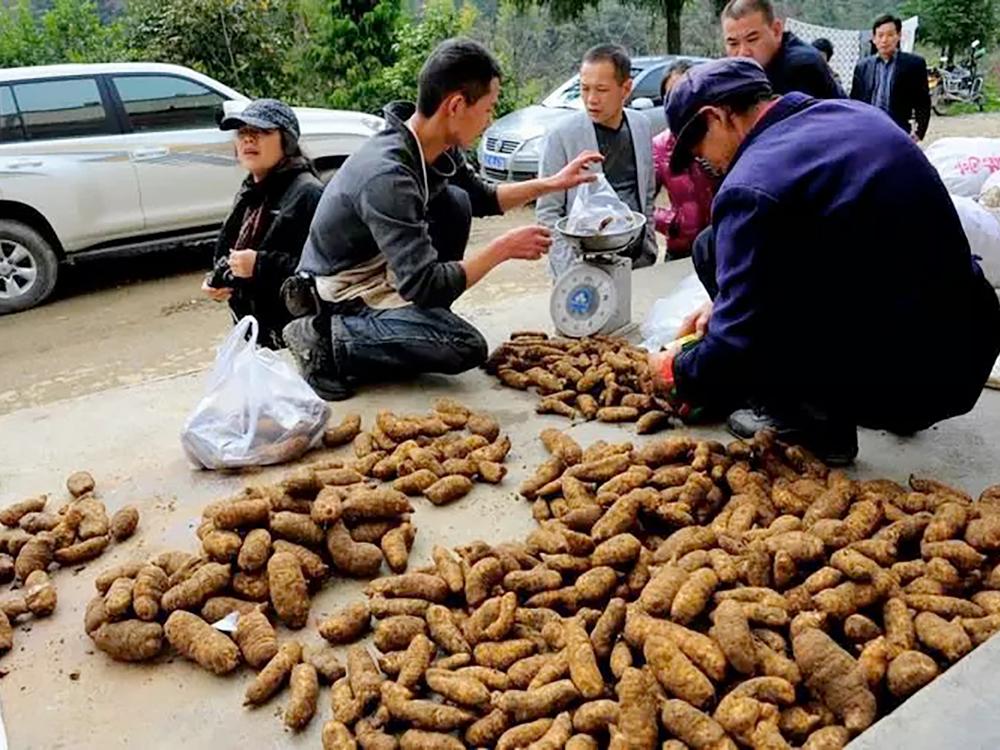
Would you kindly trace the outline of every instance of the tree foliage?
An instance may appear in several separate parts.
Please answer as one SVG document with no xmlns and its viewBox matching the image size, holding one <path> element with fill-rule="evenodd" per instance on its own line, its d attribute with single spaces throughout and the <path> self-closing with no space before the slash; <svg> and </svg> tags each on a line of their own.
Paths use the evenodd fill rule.
<svg viewBox="0 0 1000 750">
<path fill-rule="evenodd" d="M 431 49 L 444 38 L 464 34 L 480 40 L 498 56 L 505 74 L 498 114 L 538 101 L 576 70 L 583 51 L 594 44 L 611 41 L 623 44 L 634 56 L 675 52 L 709 56 L 721 54 L 719 13 L 726 0 L 426 0 L 219 0 L 0 0 L 0 66 L 127 60 L 167 61 L 194 67 L 252 96 L 277 96 L 299 105 L 331 106 L 376 112 L 391 99 L 415 97 L 418 72 Z M 993 0 L 786 0 L 776 3 L 782 13 L 808 22 L 842 28 L 868 28 L 873 18 L 882 12 L 919 13 L 923 38 L 955 52 L 977 37 L 989 46 L 997 28 Z"/>
<path fill-rule="evenodd" d="M 885 13 L 902 14 L 901 2 L 880 0 L 854 0 L 847 2 L 840 0 L 787 0 L 783 5 L 788 16 L 812 23 L 843 29 L 869 29 L 874 19 Z"/>
<path fill-rule="evenodd" d="M 674 54 L 682 52 L 681 33 L 681 21 L 683 8 L 688 4 L 689 0 L 628 0 L 628 5 L 633 8 L 657 13 L 665 22 L 665 32 L 666 52 Z M 601 0 L 517 0 L 517 7 L 522 10 L 526 10 L 533 4 L 547 8 L 553 19 L 557 21 L 579 20 L 589 8 L 599 7 Z M 618 10 L 624 15 L 630 11 L 623 7 Z"/>
<path fill-rule="evenodd" d="M 313 65 L 320 78 L 316 81 L 321 98 L 338 106 L 347 106 L 359 90 L 384 68 L 393 64 L 396 58 L 394 50 L 403 14 L 400 0 L 324 0 L 319 6 L 319 16 L 306 57 Z M 372 109 L 370 102 L 364 102 L 359 108 Z"/>
<path fill-rule="evenodd" d="M 55 0 L 48 9 L 41 13 L 35 12 L 29 0 L 18 0 L 0 11 L 0 66 L 7 67 L 40 65 L 60 62 L 79 63 L 109 61 L 121 57 L 123 36 L 120 24 L 102 24 L 98 6 L 91 0 Z"/>
<path fill-rule="evenodd" d="M 504 73 L 499 112 L 537 102 L 576 71 L 584 51 L 595 44 L 611 41 L 622 44 L 633 56 L 664 53 L 665 49 L 664 20 L 658 12 L 640 8 L 625 8 L 611 0 L 601 0 L 597 5 L 585 7 L 577 20 L 554 22 L 548 10 L 532 5 L 520 11 L 515 0 L 502 0 L 495 18 L 481 16 L 473 33 L 497 55 Z"/>
<path fill-rule="evenodd" d="M 250 96 L 287 96 L 295 94 L 295 72 L 286 65 L 290 49 L 295 45 L 297 36 L 297 6 L 295 2 L 272 0 L 130 0 L 124 20 L 125 33 L 130 57 L 187 65 L 218 79 Z"/>
<path fill-rule="evenodd" d="M 910 0 L 905 5 L 906 11 L 920 16 L 920 25 L 918 33 L 922 40 L 939 46 L 952 59 L 974 40 L 978 39 L 985 45 L 990 46 L 997 36 L 997 4 L 995 0 Z"/>
<path fill-rule="evenodd" d="M 477 11 L 470 5 L 455 6 L 453 0 L 428 0 L 420 17 L 413 20 L 398 11 L 393 27 L 382 27 L 379 32 L 384 35 L 384 44 L 376 49 L 370 38 L 363 40 L 354 37 L 354 26 L 342 27 L 347 32 L 347 37 L 326 36 L 325 49 L 334 50 L 333 55 L 343 58 L 346 50 L 350 50 L 355 62 L 339 69 L 340 85 L 335 86 L 328 98 L 330 106 L 351 108 L 378 113 L 386 102 L 398 99 L 415 99 L 419 72 L 427 56 L 441 42 L 451 37 L 469 34 L 475 22 Z M 366 23 L 371 16 L 360 19 L 360 23 Z M 369 13 L 378 13 L 380 9 L 376 8 Z M 382 0 L 378 5 L 384 5 L 387 0 Z M 337 4 L 343 0 L 331 0 Z"/>
</svg>

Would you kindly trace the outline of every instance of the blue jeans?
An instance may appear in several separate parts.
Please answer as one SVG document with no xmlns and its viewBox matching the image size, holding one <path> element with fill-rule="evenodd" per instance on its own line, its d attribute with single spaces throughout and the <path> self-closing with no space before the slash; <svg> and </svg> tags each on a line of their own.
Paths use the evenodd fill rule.
<svg viewBox="0 0 1000 750">
<path fill-rule="evenodd" d="M 476 328 L 447 308 L 423 308 L 412 305 L 389 309 L 373 309 L 359 301 L 328 306 L 335 377 L 364 382 L 406 379 L 420 373 L 457 374 L 482 365 L 488 356 L 487 342 Z M 462 260 L 470 234 L 472 213 L 468 195 L 457 187 L 449 186 L 428 205 L 429 234 L 442 262 Z"/>
</svg>

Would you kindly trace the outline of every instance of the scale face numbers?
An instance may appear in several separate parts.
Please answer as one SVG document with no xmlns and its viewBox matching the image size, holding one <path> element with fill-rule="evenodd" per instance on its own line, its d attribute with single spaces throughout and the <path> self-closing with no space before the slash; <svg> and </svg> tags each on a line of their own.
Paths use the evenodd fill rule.
<svg viewBox="0 0 1000 750">
<path fill-rule="evenodd" d="M 618 303 L 618 296 L 610 274 L 595 266 L 581 263 L 572 266 L 557 280 L 551 296 L 550 311 L 554 323 L 563 334 L 573 337 L 581 337 L 596 334 L 606 325 L 614 314 Z"/>
</svg>

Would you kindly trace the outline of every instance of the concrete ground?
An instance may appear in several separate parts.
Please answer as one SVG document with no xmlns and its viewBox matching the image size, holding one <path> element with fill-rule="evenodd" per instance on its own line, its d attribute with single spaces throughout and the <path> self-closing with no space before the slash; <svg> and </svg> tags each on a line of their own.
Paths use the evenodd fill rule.
<svg viewBox="0 0 1000 750">
<path fill-rule="evenodd" d="M 173 548 L 195 549 L 194 528 L 205 503 L 238 490 L 245 482 L 271 479 L 284 471 L 278 468 L 247 475 L 209 473 L 192 469 L 181 454 L 177 433 L 202 392 L 204 373 L 192 373 L 121 387 L 0 416 L 0 504 L 45 491 L 57 503 L 64 499 L 64 478 L 77 468 L 93 471 L 101 496 L 111 510 L 132 502 L 143 515 L 138 534 L 88 565 L 54 573 L 60 601 L 56 615 L 17 628 L 14 651 L 0 660 L 0 699 L 10 747 L 16 750 L 155 748 L 318 748 L 321 725 L 330 714 L 328 690 L 321 694 L 319 713 L 306 731 L 295 737 L 284 730 L 280 718 L 287 692 L 259 710 L 245 710 L 240 704 L 250 671 L 218 679 L 180 658 L 144 665 L 118 664 L 95 651 L 81 624 L 96 574 L 111 564 Z M 528 506 L 513 490 L 544 454 L 536 435 L 545 426 L 567 427 L 563 419 L 533 413 L 534 396 L 502 388 L 480 371 L 454 378 L 424 377 L 412 383 L 368 388 L 349 403 L 334 405 L 334 416 L 357 410 L 369 421 L 379 407 L 422 412 L 436 396 L 447 394 L 495 415 L 513 440 L 508 479 L 499 487 L 479 486 L 469 497 L 443 509 L 418 502 L 414 520 L 419 530 L 411 561 L 416 567 L 427 561 L 433 544 L 453 545 L 480 538 L 492 541 L 523 537 L 533 525 Z M 1000 393 L 986 392 L 975 411 L 908 440 L 866 431 L 861 436 L 862 456 L 854 471 L 860 478 L 883 476 L 904 480 L 911 472 L 926 473 L 976 492 L 1000 479 L 995 447 L 1000 441 Z M 919 725 L 894 721 L 890 738 L 870 745 L 863 736 L 856 747 L 996 748 L 995 736 L 979 729 L 990 723 L 993 712 L 977 713 L 962 730 L 949 721 L 946 735 L 935 743 L 911 744 L 911 728 L 929 731 L 930 716 L 951 717 L 972 689 L 983 697 L 995 692 L 1000 680 L 988 674 L 996 660 L 994 647 L 972 654 L 948 679 L 925 690 L 918 698 L 936 704 Z M 517 304 L 470 306 L 464 310 L 496 345 L 514 328 L 549 328 L 546 292 L 519 295 Z M 640 321 L 653 301 L 669 291 L 691 268 L 687 262 L 676 262 L 635 273 L 633 318 Z M 335 579 L 315 598 L 309 625 L 295 637 L 317 641 L 316 621 L 342 603 L 360 597 L 360 584 Z M 572 433 L 583 445 L 603 437 L 642 443 L 625 428 L 591 423 L 572 427 Z M 705 428 L 693 432 L 722 438 L 720 429 Z M 975 675 L 965 671 L 979 661 Z"/>
</svg>

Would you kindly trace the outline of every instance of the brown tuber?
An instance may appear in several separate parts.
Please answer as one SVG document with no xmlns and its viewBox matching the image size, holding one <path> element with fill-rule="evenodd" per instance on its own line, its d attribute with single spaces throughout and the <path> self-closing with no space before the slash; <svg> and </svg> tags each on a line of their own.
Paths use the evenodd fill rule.
<svg viewBox="0 0 1000 750">
<path fill-rule="evenodd" d="M 182 610 L 172 612 L 164 627 L 164 632 L 169 642 L 179 653 L 208 670 L 218 675 L 226 674 L 234 670 L 240 663 L 239 649 L 229 637 L 212 627 L 200 617 Z"/>
</svg>

